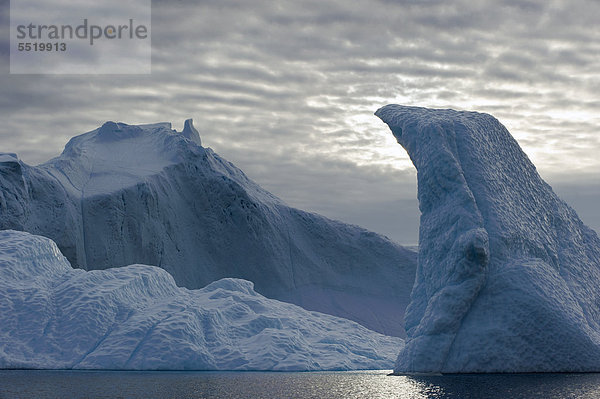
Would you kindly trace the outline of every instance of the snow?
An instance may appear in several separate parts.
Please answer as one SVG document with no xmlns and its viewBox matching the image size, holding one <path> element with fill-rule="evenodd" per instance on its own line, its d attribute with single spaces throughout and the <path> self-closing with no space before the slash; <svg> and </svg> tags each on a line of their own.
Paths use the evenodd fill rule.
<svg viewBox="0 0 600 399">
<path fill-rule="evenodd" d="M 258 292 L 272 298 L 294 303 L 309 309 L 351 319 L 381 333 L 404 336 L 403 314 L 413 284 L 416 267 L 416 254 L 379 235 L 358 227 L 292 208 L 248 179 L 243 172 L 208 148 L 201 147 L 200 136 L 190 120 L 186 120 L 182 133 L 172 130 L 170 123 L 133 126 L 109 121 L 99 128 L 71 139 L 61 155 L 35 168 L 3 154 L 12 162 L 0 163 L 0 228 L 24 231 L 52 238 L 74 267 L 92 270 L 140 263 L 159 266 L 169 272 L 180 286 L 199 288 L 219 279 L 231 277 L 253 281 Z"/>
<path fill-rule="evenodd" d="M 177 162 L 178 154 L 177 146 L 179 142 L 176 135 L 170 129 L 170 124 L 158 124 L 139 126 L 132 126 L 121 123 L 106 122 L 102 127 L 86 134 L 73 138 L 66 146 L 62 156 L 45 165 L 44 169 L 59 179 L 63 186 L 73 189 L 80 197 L 85 198 L 118 191 L 135 184 L 147 177 L 161 172 L 164 168 Z"/>
<path fill-rule="evenodd" d="M 0 152 L 0 163 L 13 163 L 18 162 L 18 158 L 16 154 L 12 153 L 6 153 Z"/>
<path fill-rule="evenodd" d="M 194 128 L 192 119 L 187 119 L 184 123 L 184 128 L 182 132 L 183 136 L 201 146 L 202 145 L 201 140 L 199 134 L 199 132 Z"/>
<path fill-rule="evenodd" d="M 533 165 L 507 130 L 492 116 L 485 114 L 388 105 L 375 112 L 390 128 L 400 144 L 406 149 L 418 173 L 418 196 L 421 213 L 418 269 L 405 320 L 408 338 L 395 366 L 395 373 L 534 372 L 600 371 L 600 240 L 595 232 L 583 224 L 573 209 L 563 202 L 541 178 Z"/>
<path fill-rule="evenodd" d="M 239 279 L 221 279 L 201 289 L 193 290 L 177 287 L 173 279 L 166 271 L 153 266 L 133 265 L 105 270 L 86 271 L 72 268 L 52 240 L 22 232 L 6 230 L 0 232 L 0 368 L 105 369 L 124 370 L 296 370 L 365 369 L 390 368 L 403 340 L 376 333 L 348 320 L 306 310 L 294 305 L 266 298 L 255 292 L 251 282 Z"/>
</svg>

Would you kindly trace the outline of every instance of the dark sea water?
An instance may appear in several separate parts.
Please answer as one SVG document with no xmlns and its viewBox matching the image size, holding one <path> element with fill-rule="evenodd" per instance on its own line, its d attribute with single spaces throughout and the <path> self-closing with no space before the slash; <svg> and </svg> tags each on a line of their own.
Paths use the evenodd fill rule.
<svg viewBox="0 0 600 399">
<path fill-rule="evenodd" d="M 282 373 L 266 372 L 123 372 L 61 371 L 0 371 L 0 398 L 223 398 L 278 398 L 322 398 L 327 399 L 376 398 L 380 399 L 397 398 L 487 398 L 491 399 L 524 398 L 600 398 L 600 374 L 541 374 L 493 375 L 395 376 L 387 376 L 388 370 L 379 371 Z"/>
</svg>

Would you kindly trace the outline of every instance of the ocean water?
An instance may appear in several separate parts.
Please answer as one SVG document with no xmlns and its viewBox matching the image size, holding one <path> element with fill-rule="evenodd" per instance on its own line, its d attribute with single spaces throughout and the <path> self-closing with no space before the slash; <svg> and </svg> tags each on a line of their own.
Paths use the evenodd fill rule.
<svg viewBox="0 0 600 399">
<path fill-rule="evenodd" d="M 543 374 L 485 375 L 403 376 L 388 376 L 389 370 L 344 372 L 130 372 L 84 371 L 35 371 L 5 370 L 0 372 L 0 398 L 207 398 L 247 398 L 251 399 L 270 398 L 324 398 L 331 399 L 374 398 L 378 399 L 465 398 L 499 399 L 516 398 L 600 398 L 600 374 Z"/>
</svg>

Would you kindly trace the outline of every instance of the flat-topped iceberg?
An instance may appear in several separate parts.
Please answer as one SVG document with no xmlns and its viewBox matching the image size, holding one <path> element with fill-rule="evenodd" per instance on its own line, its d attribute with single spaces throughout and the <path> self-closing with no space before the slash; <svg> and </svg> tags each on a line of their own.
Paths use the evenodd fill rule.
<svg viewBox="0 0 600 399">
<path fill-rule="evenodd" d="M 408 339 L 395 365 L 395 373 L 434 372 L 541 372 L 600 371 L 600 240 L 595 232 L 583 224 L 573 209 L 563 202 L 541 178 L 533 165 L 504 126 L 488 114 L 388 105 L 375 112 L 390 128 L 400 144 L 406 149 L 418 173 L 418 196 L 421 213 L 417 276 L 405 318 Z"/>
<path fill-rule="evenodd" d="M 348 320 L 306 310 L 294 305 L 266 298 L 256 293 L 251 282 L 238 279 L 221 279 L 201 289 L 193 290 L 177 287 L 172 277 L 162 269 L 142 264 L 104 270 L 86 271 L 72 268 L 51 240 L 26 233 L 7 230 L 0 232 L 0 368 L 154 370 L 285 370 L 378 369 L 391 367 L 402 339 L 381 335 Z"/>
</svg>

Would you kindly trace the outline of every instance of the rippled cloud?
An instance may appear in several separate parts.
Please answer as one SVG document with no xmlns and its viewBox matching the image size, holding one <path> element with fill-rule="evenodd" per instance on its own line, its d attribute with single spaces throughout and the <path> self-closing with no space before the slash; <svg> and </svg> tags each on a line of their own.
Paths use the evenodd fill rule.
<svg viewBox="0 0 600 399">
<path fill-rule="evenodd" d="M 556 182 L 560 194 L 565 181 L 582 189 L 576 207 L 586 222 L 599 229 L 594 206 L 600 186 L 600 137 L 598 133 L 600 96 L 600 31 L 597 27 L 600 3 L 592 1 L 352 1 L 213 1 L 154 1 L 152 12 L 152 74 L 147 76 L 8 76 L 7 43 L 2 41 L 3 61 L 0 140 L 4 151 L 18 152 L 27 163 L 39 163 L 59 153 L 69 136 L 93 129 L 108 119 L 132 123 L 172 121 L 179 130 L 185 118 L 193 117 L 205 143 L 243 169 L 249 176 L 291 204 L 374 229 L 404 243 L 416 243 L 418 224 L 415 174 L 407 155 L 372 112 L 388 103 L 474 110 L 491 113 L 507 126 L 547 180 Z M 2 38 L 7 38 L 8 3 L 2 5 Z"/>
</svg>

